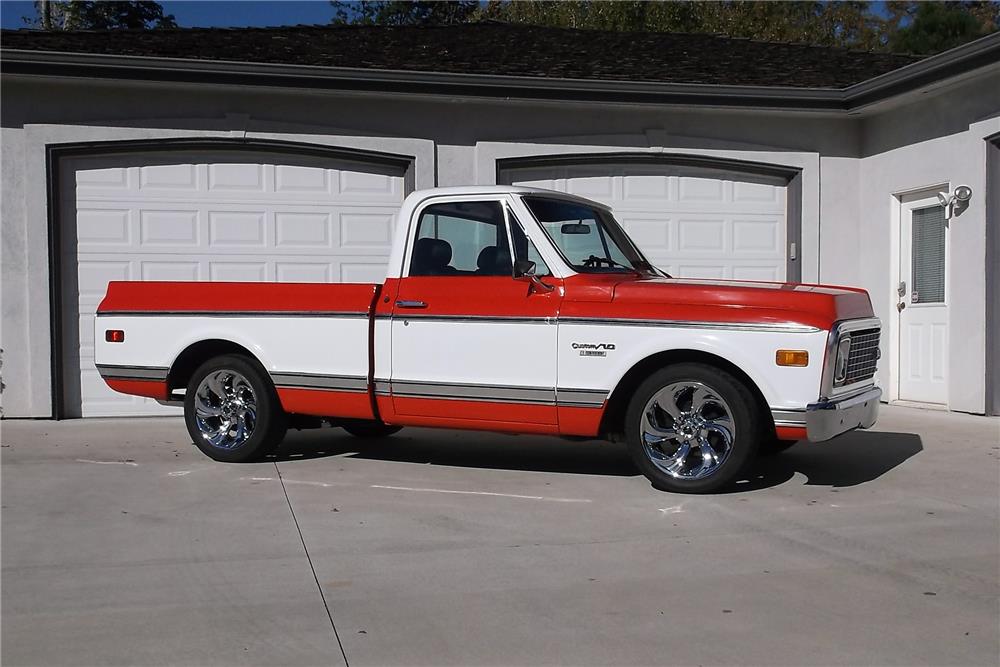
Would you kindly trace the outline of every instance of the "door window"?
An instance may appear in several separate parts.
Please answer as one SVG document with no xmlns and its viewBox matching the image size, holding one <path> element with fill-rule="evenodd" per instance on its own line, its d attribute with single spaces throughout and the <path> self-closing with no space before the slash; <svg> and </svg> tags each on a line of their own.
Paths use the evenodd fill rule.
<svg viewBox="0 0 1000 667">
<path fill-rule="evenodd" d="M 940 205 L 912 210 L 911 270 L 912 274 L 911 303 L 943 303 L 945 299 L 945 236 L 946 224 L 944 208 Z"/>
<path fill-rule="evenodd" d="M 495 201 L 453 202 L 431 205 L 422 211 L 418 225 L 409 272 L 410 276 L 485 276 L 512 275 L 512 268 L 509 247 L 501 204 Z"/>
</svg>

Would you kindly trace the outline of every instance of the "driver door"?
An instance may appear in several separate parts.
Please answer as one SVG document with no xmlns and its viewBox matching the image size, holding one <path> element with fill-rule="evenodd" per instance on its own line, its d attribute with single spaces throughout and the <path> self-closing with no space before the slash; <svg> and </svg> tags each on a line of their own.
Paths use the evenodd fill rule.
<svg viewBox="0 0 1000 667">
<path fill-rule="evenodd" d="M 400 280 L 392 315 L 391 390 L 394 410 L 398 416 L 420 417 L 426 425 L 499 427 L 505 424 L 536 425 L 541 432 L 555 431 L 557 423 L 555 400 L 557 327 L 555 321 L 561 297 L 560 290 L 541 291 L 529 281 L 513 279 L 505 199 L 479 199 L 431 203 L 418 213 L 418 224 L 404 276 Z"/>
</svg>

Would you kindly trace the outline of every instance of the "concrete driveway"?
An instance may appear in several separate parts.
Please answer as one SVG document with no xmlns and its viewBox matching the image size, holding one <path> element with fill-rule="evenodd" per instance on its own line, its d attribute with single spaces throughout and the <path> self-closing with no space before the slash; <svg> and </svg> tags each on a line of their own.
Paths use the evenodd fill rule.
<svg viewBox="0 0 1000 667">
<path fill-rule="evenodd" d="M 658 493 L 632 469 L 623 448 L 602 443 L 574 443 L 548 438 L 408 429 L 389 439 L 365 443 L 334 429 L 290 434 L 278 456 L 266 463 L 214 464 L 190 445 L 180 419 L 2 422 L 2 660 L 4 665 L 119 664 L 349 664 L 353 665 L 726 664 L 996 664 L 998 656 L 1000 420 L 886 407 L 876 430 L 821 444 L 801 443 L 780 457 L 761 462 L 753 476 L 728 493 L 704 498 Z"/>
</svg>

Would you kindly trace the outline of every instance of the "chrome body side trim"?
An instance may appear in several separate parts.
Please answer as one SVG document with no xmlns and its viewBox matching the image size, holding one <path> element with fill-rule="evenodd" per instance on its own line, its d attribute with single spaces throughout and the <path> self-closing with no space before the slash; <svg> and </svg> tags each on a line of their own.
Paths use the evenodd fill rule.
<svg viewBox="0 0 1000 667">
<path fill-rule="evenodd" d="M 431 321 L 486 323 L 551 324 L 567 324 L 619 326 L 665 327 L 672 328 L 777 332 L 790 333 L 814 333 L 820 331 L 817 327 L 795 323 L 765 323 L 659 320 L 616 318 L 552 317 L 520 317 L 425 314 L 421 313 L 391 314 L 384 313 L 375 315 L 375 319 L 397 319 Z"/>
<path fill-rule="evenodd" d="M 276 387 L 283 388 L 322 389 L 364 393 L 368 391 L 368 377 L 358 376 L 324 375 L 318 374 L 279 372 L 271 372 L 271 377 Z"/>
<path fill-rule="evenodd" d="M 377 315 L 375 319 L 396 319 L 414 321 L 429 321 L 452 322 L 515 324 L 556 324 L 558 319 L 549 317 L 486 316 L 464 315 L 440 315 L 415 312 L 413 313 L 399 313 L 392 315 L 387 314 Z"/>
<path fill-rule="evenodd" d="M 375 380 L 376 394 L 384 396 L 396 396 L 410 398 L 419 398 L 547 405 L 554 405 L 566 407 L 577 407 L 600 408 L 605 404 L 609 391 L 601 389 L 592 389 L 539 387 L 477 384 L 441 383 L 412 380 Z"/>
<path fill-rule="evenodd" d="M 797 333 L 813 333 L 822 330 L 816 327 L 794 323 L 762 323 L 660 320 L 605 318 L 592 318 L 560 317 L 557 322 L 568 324 L 630 326 L 725 330 Z"/>
<path fill-rule="evenodd" d="M 784 408 L 778 409 L 772 408 L 771 413 L 775 426 L 802 427 L 806 427 L 806 408 L 796 409 Z"/>
<path fill-rule="evenodd" d="M 595 389 L 561 388 L 556 388 L 556 394 L 557 404 L 561 406 L 570 407 L 599 407 L 603 405 L 607 399 L 609 393 L 607 390 Z"/>
<path fill-rule="evenodd" d="M 291 311 L 259 310 L 223 311 L 214 310 L 210 311 L 103 311 L 95 313 L 97 317 L 125 316 L 148 317 L 303 317 L 326 318 L 368 318 L 368 313 L 359 311 Z"/>
<path fill-rule="evenodd" d="M 436 383 L 409 381 L 391 381 L 391 391 L 394 396 L 418 398 L 426 398 L 460 400 L 473 400 L 518 403 L 545 404 L 550 405 L 555 404 L 555 388 L 514 387 Z"/>
<path fill-rule="evenodd" d="M 138 380 L 148 380 L 165 381 L 169 373 L 169 368 L 160 367 L 114 365 L 101 364 L 96 366 L 102 378 L 107 379 Z"/>
</svg>

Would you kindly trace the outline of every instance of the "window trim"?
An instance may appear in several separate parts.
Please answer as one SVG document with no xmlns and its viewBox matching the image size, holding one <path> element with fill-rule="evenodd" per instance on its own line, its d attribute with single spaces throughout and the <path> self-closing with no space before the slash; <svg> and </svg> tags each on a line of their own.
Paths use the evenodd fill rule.
<svg viewBox="0 0 1000 667">
<path fill-rule="evenodd" d="M 512 220 L 516 223 L 527 241 L 535 250 L 541 260 L 544 264 L 546 269 L 546 273 L 537 273 L 538 268 L 536 264 L 536 274 L 540 277 L 551 277 L 555 275 L 552 271 L 548 263 L 542 253 L 538 249 L 538 245 L 531 237 L 510 206 L 505 206 L 505 216 L 507 217 L 508 233 L 508 237 L 511 251 L 512 265 L 512 277 L 513 277 L 514 266 L 517 258 L 516 253 L 516 249 L 513 243 L 513 236 L 512 232 L 513 224 Z"/>
<path fill-rule="evenodd" d="M 474 277 L 504 277 L 502 276 L 477 276 L 463 273 L 452 275 L 419 275 L 415 276 L 411 274 L 412 263 L 420 222 L 426 209 L 436 205 L 469 202 L 495 202 L 500 207 L 509 243 L 510 235 L 506 220 L 505 206 L 510 199 L 504 195 L 479 195 L 472 194 L 456 196 L 443 195 L 425 200 L 414 212 L 407 227 L 407 239 L 404 249 L 404 260 L 400 279 L 417 278 L 450 278 L 459 277 L 463 278 Z"/>
<path fill-rule="evenodd" d="M 520 197 L 521 203 L 530 214 L 531 218 L 544 236 L 549 246 L 554 249 L 565 266 L 573 275 L 619 275 L 629 273 L 640 273 L 640 270 L 633 267 L 631 271 L 580 271 L 566 256 L 559 244 L 554 240 L 523 199 L 527 197 L 545 199 L 563 200 L 568 203 L 583 206 L 589 206 L 599 213 L 602 212 L 610 216 L 614 224 L 618 226 L 621 235 L 627 246 L 642 261 L 648 266 L 651 274 L 660 277 L 666 277 L 666 274 L 651 263 L 638 247 L 618 221 L 609 207 L 593 202 L 584 202 L 566 197 L 550 196 L 546 193 L 524 195 Z M 612 240 L 625 259 L 631 261 L 620 244 L 612 236 Z M 594 219 L 600 233 L 601 221 Z M 607 249 L 607 254 L 610 259 L 611 252 Z M 602 238 L 602 244 L 606 241 Z"/>
<path fill-rule="evenodd" d="M 509 206 L 522 225 L 523 230 L 549 268 L 553 279 L 562 280 L 578 274 L 564 260 L 552 244 L 545 232 L 538 228 L 538 223 L 522 201 L 520 193 L 506 193 L 483 192 L 458 195 L 452 194 L 433 194 L 419 201 L 408 216 L 403 244 L 398 280 L 404 280 L 410 277 L 411 260 L 416 236 L 416 227 L 423 212 L 428 207 L 439 203 L 468 201 L 496 201 Z M 560 197 L 561 193 L 553 192 L 545 195 L 554 198 L 561 198 L 571 202 L 580 202 L 579 198 L 568 196 Z M 611 210 L 595 202 L 587 202 L 590 204 Z"/>
</svg>

